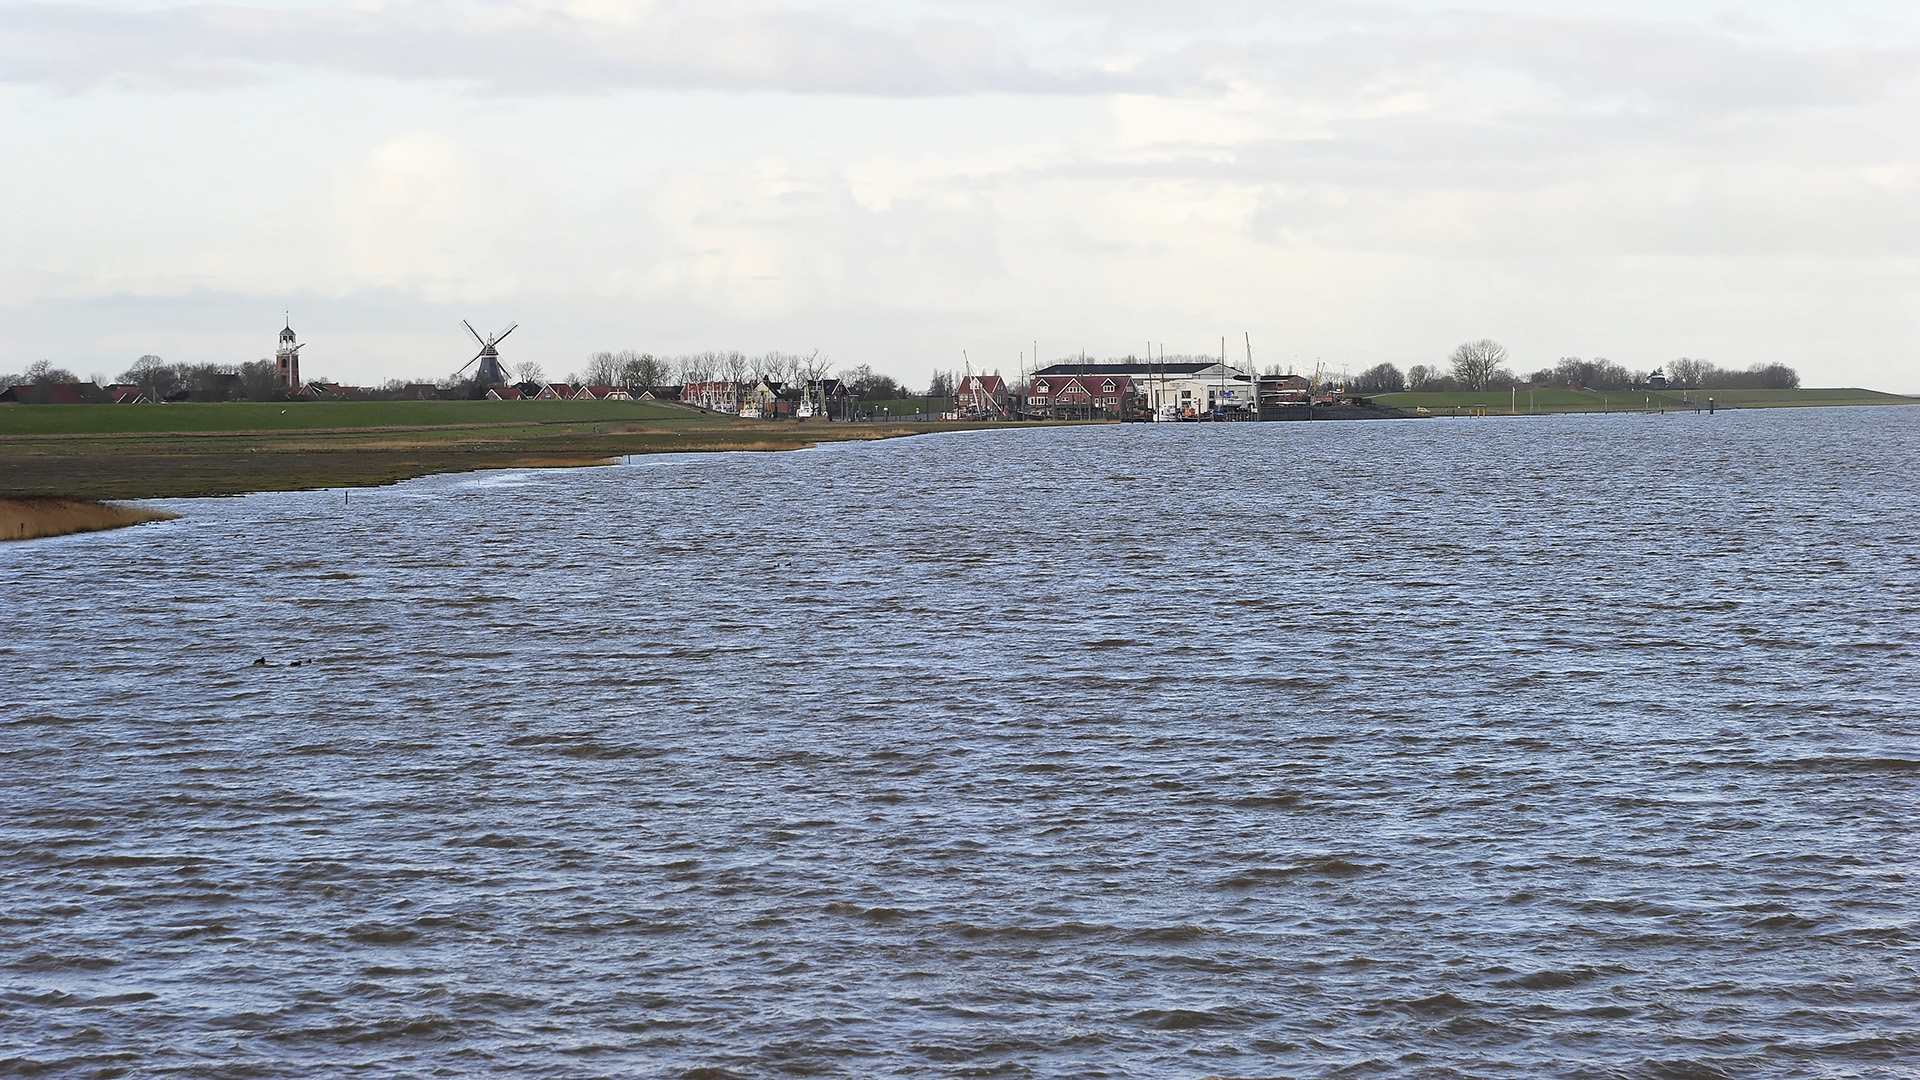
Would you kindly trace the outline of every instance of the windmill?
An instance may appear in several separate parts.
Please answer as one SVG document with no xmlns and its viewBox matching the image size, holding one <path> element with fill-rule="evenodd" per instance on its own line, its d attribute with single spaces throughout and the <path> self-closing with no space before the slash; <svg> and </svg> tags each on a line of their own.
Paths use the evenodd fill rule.
<svg viewBox="0 0 1920 1080">
<path fill-rule="evenodd" d="M 484 338 L 464 319 L 463 324 L 481 347 L 476 355 L 454 373 L 453 379 L 457 381 L 465 371 L 477 361 L 479 365 L 475 373 L 475 379 L 482 385 L 505 384 L 508 380 L 505 368 L 501 363 L 497 349 L 498 343 L 506 338 L 517 326 L 517 322 L 498 334 Z"/>
</svg>

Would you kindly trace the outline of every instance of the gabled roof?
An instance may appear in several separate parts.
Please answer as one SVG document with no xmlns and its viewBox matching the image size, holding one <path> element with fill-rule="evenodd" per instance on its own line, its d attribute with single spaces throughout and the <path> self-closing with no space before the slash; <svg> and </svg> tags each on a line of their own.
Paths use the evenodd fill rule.
<svg viewBox="0 0 1920 1080">
<path fill-rule="evenodd" d="M 1057 363 L 1034 372 L 1035 376 L 1106 375 L 1142 375 L 1163 373 L 1167 375 L 1193 374 L 1218 366 L 1220 361 L 1162 363 L 1151 361 L 1137 361 L 1129 363 Z"/>
<path fill-rule="evenodd" d="M 509 386 L 492 388 L 488 392 L 487 397 L 497 400 L 520 400 L 525 396 L 518 387 Z"/>
<path fill-rule="evenodd" d="M 1032 388 L 1033 393 L 1057 396 L 1064 394 L 1081 393 L 1096 397 L 1126 393 L 1130 391 L 1133 379 L 1127 375 L 1086 376 L 1077 374 L 1069 376 L 1055 375 L 1037 379 Z M 1104 388 L 1107 382 L 1113 383 L 1113 389 L 1109 390 Z"/>
</svg>

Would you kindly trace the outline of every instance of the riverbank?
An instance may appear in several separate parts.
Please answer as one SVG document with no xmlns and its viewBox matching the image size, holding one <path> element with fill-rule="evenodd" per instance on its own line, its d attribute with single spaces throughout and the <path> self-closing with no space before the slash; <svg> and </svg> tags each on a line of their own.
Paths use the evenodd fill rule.
<svg viewBox="0 0 1920 1080">
<path fill-rule="evenodd" d="M 745 420 L 673 404 L 650 402 L 432 402 L 242 403 L 122 406 L 16 405 L 0 407 L 0 495 L 96 501 L 213 496 L 260 491 L 375 486 L 432 474 L 502 468 L 596 466 L 648 453 L 794 450 L 829 442 L 874 440 L 948 430 L 1005 426 L 991 423 L 846 423 Z"/>
<path fill-rule="evenodd" d="M 1857 388 L 1813 388 L 1789 390 L 1637 390 L 1615 391 L 1575 390 L 1559 387 L 1514 390 L 1500 386 L 1481 392 L 1466 391 L 1437 393 L 1409 392 L 1376 395 L 1373 399 L 1378 404 L 1411 412 L 1423 409 L 1433 415 L 1601 413 L 1706 411 L 1710 399 L 1715 410 L 1763 408 L 1842 407 L 1920 404 L 1920 398 Z"/>
<path fill-rule="evenodd" d="M 30 496 L 24 497 L 0 496 L 0 542 L 31 539 L 113 529 L 155 521 L 175 519 L 178 515 L 163 511 L 105 503 L 93 500 Z"/>
</svg>

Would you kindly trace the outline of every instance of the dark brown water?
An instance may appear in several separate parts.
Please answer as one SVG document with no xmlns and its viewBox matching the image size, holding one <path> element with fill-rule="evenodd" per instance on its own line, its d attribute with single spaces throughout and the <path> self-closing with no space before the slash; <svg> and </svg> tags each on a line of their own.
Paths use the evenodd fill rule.
<svg viewBox="0 0 1920 1080">
<path fill-rule="evenodd" d="M 1920 410 L 1833 410 L 1697 416 L 1122 428 L 960 434 L 791 454 L 654 459 L 625 468 L 440 477 L 384 489 L 188 502 L 178 523 L 0 547 L 0 1074 L 250 1076 L 866 1076 L 1907 1077 L 1920 1070 Z"/>
</svg>

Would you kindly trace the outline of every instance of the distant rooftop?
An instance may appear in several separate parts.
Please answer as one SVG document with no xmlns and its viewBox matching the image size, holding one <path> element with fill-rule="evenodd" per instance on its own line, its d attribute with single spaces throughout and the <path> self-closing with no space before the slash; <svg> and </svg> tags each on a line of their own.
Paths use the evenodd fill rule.
<svg viewBox="0 0 1920 1080">
<path fill-rule="evenodd" d="M 1170 375 L 1191 374 L 1217 366 L 1219 361 L 1195 362 L 1175 362 L 1165 363 L 1144 360 L 1127 363 L 1084 363 L 1066 362 L 1054 364 L 1034 372 L 1035 376 L 1110 375 L 1129 375 L 1163 373 Z"/>
</svg>

